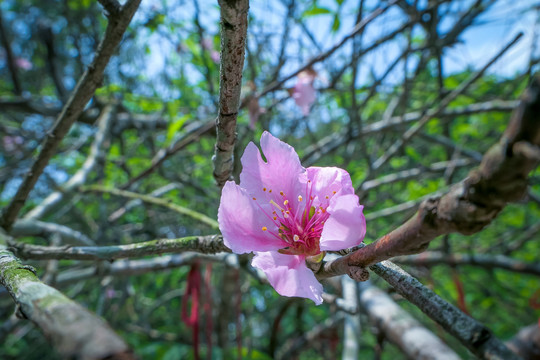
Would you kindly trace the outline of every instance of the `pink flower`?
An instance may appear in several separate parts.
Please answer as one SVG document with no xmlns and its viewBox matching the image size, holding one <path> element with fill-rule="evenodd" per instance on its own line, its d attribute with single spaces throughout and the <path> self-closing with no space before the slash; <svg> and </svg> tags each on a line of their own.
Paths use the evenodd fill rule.
<svg viewBox="0 0 540 360">
<path fill-rule="evenodd" d="M 306 116 L 309 114 L 311 105 L 313 104 L 316 98 L 316 92 L 313 86 L 314 80 L 317 74 L 314 70 L 307 70 L 299 73 L 297 77 L 297 82 L 292 91 L 292 96 L 295 101 L 296 105 L 300 107 L 302 111 L 304 116 Z"/>
<path fill-rule="evenodd" d="M 33 68 L 33 64 L 28 60 L 23 58 L 19 58 L 15 59 L 15 65 L 19 68 L 23 70 L 30 70 Z"/>
<path fill-rule="evenodd" d="M 220 62 L 220 53 L 218 51 L 214 50 L 213 50 L 210 52 L 210 56 L 213 62 L 217 64 L 221 63 Z"/>
<path fill-rule="evenodd" d="M 214 63 L 219 64 L 220 62 L 220 54 L 218 50 L 217 52 L 214 48 L 213 42 L 211 38 L 204 38 L 201 43 L 203 49 L 210 52 L 210 57 Z"/>
<path fill-rule="evenodd" d="M 223 188 L 218 215 L 218 219 L 225 245 L 237 254 L 256 252 L 251 264 L 265 272 L 270 283 L 278 293 L 284 296 L 296 296 L 312 299 L 317 305 L 322 303 L 322 287 L 311 270 L 306 265 L 306 258 L 328 250 L 339 250 L 355 246 L 362 242 L 366 231 L 365 220 L 349 175 L 345 170 L 333 167 L 302 167 L 294 148 L 274 137 L 265 131 L 261 138 L 261 145 L 266 161 L 262 159 L 259 149 L 252 143 L 248 144 L 241 160 L 243 166 L 239 186 L 230 180 Z"/>
</svg>

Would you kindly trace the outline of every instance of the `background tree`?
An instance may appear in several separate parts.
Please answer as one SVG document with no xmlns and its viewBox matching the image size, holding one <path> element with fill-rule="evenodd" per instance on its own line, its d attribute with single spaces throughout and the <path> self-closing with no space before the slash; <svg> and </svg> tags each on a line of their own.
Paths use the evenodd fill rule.
<svg viewBox="0 0 540 360">
<path fill-rule="evenodd" d="M 131 357 L 164 359 L 185 358 L 437 358 L 538 357 L 540 347 L 539 224 L 539 85 L 533 74 L 538 70 L 538 2 L 495 0 L 447 1 L 309 1 L 287 0 L 262 3 L 241 1 L 216 3 L 199 0 L 150 2 L 4 0 L 0 5 L 0 227 L 1 305 L 0 358 L 29 359 Z M 304 166 L 338 166 L 349 171 L 367 219 L 366 245 L 378 239 L 377 244 L 327 255 L 317 274 L 325 286 L 324 303 L 320 307 L 305 299 L 280 297 L 250 265 L 251 256 L 231 254 L 222 243 L 216 219 L 221 186 L 229 178 L 239 179 L 241 154 L 250 141 L 258 142 L 265 129 L 295 147 Z M 532 84 L 520 108 L 517 99 Z M 371 266 L 371 280 L 365 281 L 365 266 Z"/>
</svg>

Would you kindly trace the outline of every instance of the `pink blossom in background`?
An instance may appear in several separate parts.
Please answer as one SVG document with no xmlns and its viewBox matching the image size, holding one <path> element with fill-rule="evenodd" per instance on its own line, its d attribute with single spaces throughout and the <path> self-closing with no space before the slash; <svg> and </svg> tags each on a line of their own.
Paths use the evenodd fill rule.
<svg viewBox="0 0 540 360">
<path fill-rule="evenodd" d="M 33 64 L 28 60 L 23 58 L 17 58 L 15 61 L 15 65 L 19 68 L 23 70 L 29 70 L 33 68 Z"/>
<path fill-rule="evenodd" d="M 227 182 L 223 188 L 218 215 L 219 226 L 226 246 L 238 254 L 254 252 L 253 266 L 262 270 L 275 290 L 281 295 L 303 297 L 313 300 L 317 305 L 322 303 L 323 288 L 306 264 L 306 257 L 316 256 L 327 250 L 339 250 L 355 246 L 362 242 L 366 231 L 365 219 L 349 175 L 345 170 L 333 167 L 312 167 L 304 169 L 294 149 L 265 131 L 261 138 L 261 147 L 267 162 L 263 160 L 259 150 L 253 143 L 248 144 L 241 160 L 243 168 L 239 186 L 232 181 Z"/>
<path fill-rule="evenodd" d="M 297 77 L 297 82 L 292 90 L 292 96 L 295 101 L 296 105 L 300 107 L 302 111 L 304 116 L 309 115 L 311 105 L 315 102 L 316 96 L 316 92 L 313 86 L 314 80 L 317 74 L 314 70 L 307 70 L 299 73 Z"/>
<path fill-rule="evenodd" d="M 212 50 L 213 48 L 213 42 L 211 38 L 205 38 L 201 41 L 201 45 L 203 49 L 208 50 Z"/>
<path fill-rule="evenodd" d="M 201 41 L 201 45 L 203 49 L 209 51 L 210 53 L 210 57 L 214 63 L 219 64 L 220 62 L 220 53 L 214 49 L 213 41 L 209 38 L 206 38 Z"/>
<path fill-rule="evenodd" d="M 214 50 L 213 50 L 210 52 L 210 56 L 213 62 L 217 64 L 221 63 L 220 62 L 220 53 L 218 51 Z"/>
<path fill-rule="evenodd" d="M 16 135 L 14 136 L 7 135 L 2 137 L 2 144 L 5 151 L 9 153 L 12 153 L 16 151 L 20 148 L 24 141 L 24 139 L 20 136 Z"/>
</svg>

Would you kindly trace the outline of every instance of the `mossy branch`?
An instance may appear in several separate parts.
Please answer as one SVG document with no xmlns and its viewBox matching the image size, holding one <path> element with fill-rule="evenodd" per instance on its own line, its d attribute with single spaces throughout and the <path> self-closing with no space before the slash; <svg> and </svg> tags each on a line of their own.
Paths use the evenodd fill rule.
<svg viewBox="0 0 540 360">
<path fill-rule="evenodd" d="M 135 358 L 125 343 L 104 321 L 64 295 L 57 290 L 41 282 L 36 275 L 33 268 L 23 265 L 15 255 L 4 247 L 0 247 L 0 282 L 8 291 L 18 306 L 18 315 L 27 318 L 39 327 L 62 357 L 73 359 L 98 359 L 111 358 L 133 359 Z"/>
</svg>

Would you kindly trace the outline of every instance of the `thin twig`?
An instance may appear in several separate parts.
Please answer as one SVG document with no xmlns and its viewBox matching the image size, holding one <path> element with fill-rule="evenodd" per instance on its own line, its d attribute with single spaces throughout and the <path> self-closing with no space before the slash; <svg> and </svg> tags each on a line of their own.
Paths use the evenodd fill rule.
<svg viewBox="0 0 540 360">
<path fill-rule="evenodd" d="M 431 251 L 420 254 L 395 257 L 391 261 L 401 264 L 420 266 L 426 266 L 428 267 L 442 265 L 449 265 L 454 266 L 467 265 L 480 267 L 488 269 L 502 269 L 514 272 L 533 275 L 540 276 L 540 264 L 536 263 L 527 263 L 502 255 L 487 255 L 479 254 L 475 255 L 461 254 L 446 254 L 441 252 Z"/>
<path fill-rule="evenodd" d="M 140 194 L 128 191 L 98 186 L 86 186 L 78 188 L 83 192 L 99 192 L 127 198 L 140 200 L 147 203 L 165 207 L 180 214 L 188 216 L 205 224 L 215 229 L 219 228 L 217 221 L 205 215 L 188 208 L 175 204 L 168 200 L 158 198 L 148 195 Z"/>
<path fill-rule="evenodd" d="M 43 142 L 40 153 L 25 177 L 16 194 L 8 205 L 3 211 L 0 220 L 0 226 L 9 232 L 14 222 L 27 199 L 28 195 L 35 185 L 39 177 L 54 154 L 58 145 L 82 112 L 85 106 L 94 94 L 96 89 L 101 83 L 105 68 L 121 40 L 141 0 L 129 0 L 122 6 L 122 10 L 115 16 L 111 16 L 103 39 L 100 44 L 92 62 L 79 81 L 76 87 L 50 131 Z"/>
<path fill-rule="evenodd" d="M 514 37 L 514 38 L 487 63 L 478 71 L 472 75 L 468 80 L 460 84 L 456 89 L 446 96 L 436 108 L 430 110 L 414 125 L 405 132 L 401 138 L 397 141 L 378 159 L 373 164 L 374 171 L 381 168 L 389 159 L 393 157 L 402 146 L 421 130 L 423 126 L 429 122 L 433 118 L 437 116 L 456 98 L 466 90 L 471 85 L 482 76 L 484 72 L 522 37 L 524 33 L 520 33 Z"/>
<path fill-rule="evenodd" d="M 84 184 L 90 173 L 95 167 L 98 162 L 98 159 L 104 151 L 103 147 L 109 134 L 114 112 L 114 105 L 107 105 L 102 111 L 98 120 L 98 129 L 95 135 L 94 140 L 91 146 L 89 155 L 82 166 L 62 187 L 62 191 L 55 191 L 48 196 L 37 206 L 25 215 L 24 219 L 28 220 L 44 218 L 48 214 L 55 210 L 59 204 L 79 186 Z"/>
<path fill-rule="evenodd" d="M 59 246 L 60 247 L 31 245 L 14 241 L 9 242 L 10 248 L 20 257 L 24 259 L 48 260 L 52 259 L 91 260 L 106 260 L 110 261 L 115 259 L 140 257 L 148 255 L 154 255 L 168 253 L 178 253 L 192 251 L 207 254 L 213 254 L 230 251 L 223 243 L 221 236 L 217 235 L 208 235 L 206 236 L 191 236 L 175 239 L 161 239 L 131 244 L 126 245 L 104 246 L 87 246 L 81 247 Z"/>
<path fill-rule="evenodd" d="M 527 192 L 527 177 L 530 171 L 534 169 L 540 161 L 540 118 L 540 77 L 537 77 L 523 95 L 521 105 L 514 111 L 510 123 L 500 141 L 487 152 L 478 168 L 471 171 L 467 178 L 454 186 L 442 196 L 428 199 L 424 201 L 415 215 L 404 224 L 375 242 L 342 258 L 326 263 L 321 269 L 320 276 L 346 274 L 349 266 L 367 266 L 390 258 L 394 256 L 414 254 L 424 251 L 432 240 L 440 235 L 458 232 L 465 234 L 472 234 L 481 230 L 493 220 L 508 202 L 520 200 Z"/>
</svg>

